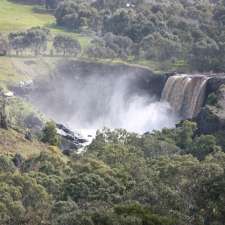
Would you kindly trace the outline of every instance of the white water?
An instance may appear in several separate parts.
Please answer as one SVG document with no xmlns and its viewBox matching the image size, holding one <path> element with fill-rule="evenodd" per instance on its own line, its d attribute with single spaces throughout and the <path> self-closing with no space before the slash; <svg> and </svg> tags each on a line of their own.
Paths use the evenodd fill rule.
<svg viewBox="0 0 225 225">
<path fill-rule="evenodd" d="M 79 131 L 85 137 L 90 139 L 89 135 L 93 136 L 96 130 L 106 127 L 112 129 L 120 128 L 125 129 L 131 132 L 141 133 L 150 132 L 153 130 L 159 130 L 163 128 L 173 127 L 178 119 L 175 113 L 172 112 L 170 105 L 166 102 L 161 102 L 154 97 L 149 95 L 149 90 L 142 90 L 142 88 L 138 86 L 134 75 L 110 75 L 100 76 L 92 73 L 90 76 L 86 77 L 77 76 L 65 79 L 64 77 L 60 77 L 53 81 L 48 87 L 50 91 L 42 96 L 40 91 L 30 96 L 32 102 L 43 112 L 56 121 L 65 125 L 75 131 Z"/>
<path fill-rule="evenodd" d="M 126 107 L 122 107 L 123 102 L 122 99 L 113 99 L 110 103 L 110 109 L 108 113 L 102 115 L 91 122 L 86 121 L 85 118 L 82 118 L 75 113 L 71 119 L 66 124 L 72 129 L 80 130 L 85 136 L 88 134 L 93 134 L 97 129 L 101 129 L 105 127 L 113 129 L 120 128 L 126 129 L 131 132 L 142 133 L 154 130 L 159 130 L 166 127 L 173 127 L 177 120 L 176 115 L 172 113 L 171 109 L 168 103 L 164 103 L 155 101 L 149 102 L 145 98 L 141 97 L 135 97 L 127 104 L 126 102 Z"/>
<path fill-rule="evenodd" d="M 150 96 L 149 94 L 140 92 L 132 93 L 132 89 L 130 84 L 133 80 L 126 76 L 122 76 L 116 80 L 104 78 L 96 76 L 93 76 L 80 85 L 75 85 L 73 96 L 70 96 L 71 105 L 77 105 L 72 114 L 69 116 L 67 121 L 61 121 L 67 123 L 70 128 L 86 131 L 82 133 L 89 133 L 93 134 L 93 131 L 106 127 L 111 129 L 122 128 L 131 132 L 142 133 L 148 132 L 154 130 L 159 130 L 166 127 L 173 127 L 177 120 L 177 116 L 173 113 L 169 104 L 165 102 L 161 102 Z M 70 90 L 70 88 L 66 88 L 66 90 Z M 67 94 L 65 90 L 66 96 L 69 94 Z"/>
</svg>

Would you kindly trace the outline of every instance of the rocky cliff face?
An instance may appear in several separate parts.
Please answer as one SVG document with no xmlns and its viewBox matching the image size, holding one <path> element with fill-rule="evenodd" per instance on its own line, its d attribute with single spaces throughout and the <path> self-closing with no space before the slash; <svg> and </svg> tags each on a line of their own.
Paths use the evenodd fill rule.
<svg viewBox="0 0 225 225">
<path fill-rule="evenodd" d="M 111 64 L 91 62 L 84 61 L 70 60 L 64 60 L 58 64 L 58 65 L 55 69 L 53 74 L 58 77 L 63 76 L 68 78 L 74 77 L 78 75 L 81 77 L 86 77 L 98 74 L 101 77 L 105 77 L 113 75 L 115 79 L 122 75 L 126 75 L 131 77 L 135 77 L 135 86 L 139 89 L 147 90 L 150 95 L 156 95 L 159 99 L 168 77 L 172 74 L 155 74 L 149 69 L 139 66 L 134 66 L 123 64 Z"/>
<path fill-rule="evenodd" d="M 209 86 L 209 90 L 214 91 L 216 98 L 216 103 L 213 105 L 206 104 L 202 109 L 199 114 L 196 120 L 198 124 L 200 132 L 202 133 L 206 133 L 207 134 L 216 132 L 220 130 L 225 130 L 225 79 L 218 78 L 214 78 L 210 80 Z"/>
<path fill-rule="evenodd" d="M 51 86 L 53 86 L 56 80 L 62 82 L 68 80 L 75 80 L 80 77 L 86 78 L 92 75 L 97 75 L 100 77 L 105 77 L 114 76 L 115 80 L 122 75 L 135 78 L 135 84 L 133 88 L 137 87 L 136 88 L 144 90 L 150 94 L 160 99 L 162 91 L 168 78 L 171 74 L 155 74 L 149 69 L 144 67 L 138 66 L 134 66 L 123 64 L 110 64 L 85 61 L 62 59 L 63 60 L 44 62 L 33 62 L 31 63 L 26 61 L 24 62 L 15 62 L 16 68 L 21 73 L 29 74 L 33 75 L 33 81 L 31 85 L 27 84 L 18 86 L 10 87 L 17 95 L 21 96 L 25 96 L 30 93 L 38 90 L 45 93 L 51 91 Z"/>
</svg>

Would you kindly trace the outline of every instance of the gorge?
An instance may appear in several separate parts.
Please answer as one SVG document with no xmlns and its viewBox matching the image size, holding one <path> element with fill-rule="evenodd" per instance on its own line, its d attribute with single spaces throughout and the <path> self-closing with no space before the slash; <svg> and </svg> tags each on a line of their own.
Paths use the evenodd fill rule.
<svg viewBox="0 0 225 225">
<path fill-rule="evenodd" d="M 34 87 L 27 97 L 30 102 L 36 106 L 49 117 L 69 127 L 73 130 L 81 130 L 84 132 L 92 133 L 99 129 L 106 127 L 111 128 L 122 128 L 132 132 L 142 133 L 156 129 L 161 129 L 164 127 L 172 127 L 177 120 L 177 116 L 172 111 L 168 103 L 159 101 L 161 93 L 168 75 L 156 75 L 147 69 L 122 65 L 113 65 L 79 62 L 71 61 L 59 64 L 48 82 L 34 82 Z"/>
<path fill-rule="evenodd" d="M 49 72 L 49 78 L 44 80 L 35 80 L 28 95 L 20 89 L 13 90 L 18 94 L 26 98 L 42 112 L 56 121 L 65 125 L 71 129 L 81 131 L 86 135 L 93 134 L 97 129 L 101 129 L 105 127 L 112 128 L 122 128 L 132 132 L 143 133 L 164 128 L 169 128 L 174 126 L 179 120 L 196 118 L 201 110 L 209 93 L 213 92 L 219 87 L 213 87 L 211 80 L 217 79 L 211 75 L 191 74 L 155 74 L 148 69 L 141 67 L 130 66 L 121 64 L 115 64 L 115 65 L 72 60 L 65 60 L 57 64 L 54 69 Z"/>
</svg>

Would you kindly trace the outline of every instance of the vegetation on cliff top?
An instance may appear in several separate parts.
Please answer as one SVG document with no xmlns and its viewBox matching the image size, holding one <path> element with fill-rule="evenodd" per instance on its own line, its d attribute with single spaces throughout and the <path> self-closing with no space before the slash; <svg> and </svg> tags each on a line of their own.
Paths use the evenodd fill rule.
<svg viewBox="0 0 225 225">
<path fill-rule="evenodd" d="M 23 5 L 24 1 L 16 0 L 12 2 L 11 1 L 1 0 L 3 20 L 1 22 L 0 31 L 9 33 L 13 31 L 22 30 L 37 26 L 45 27 L 52 31 L 52 35 L 61 34 L 66 34 L 78 40 L 82 47 L 82 57 L 90 57 L 96 59 L 100 59 L 121 60 L 129 62 L 142 64 L 162 70 L 178 70 L 223 71 L 224 59 L 223 55 L 224 47 L 223 20 L 224 10 L 224 2 L 219 0 L 215 3 L 208 0 L 204 2 L 183 1 L 179 0 L 155 2 L 156 1 L 134 1 L 128 2 L 124 0 L 116 1 L 102 1 L 98 0 L 94 2 L 82 0 L 62 1 L 58 0 L 50 1 L 41 1 L 42 5 Z M 17 20 L 11 20 L 11 13 L 13 18 L 18 16 Z M 37 3 L 37 1 L 25 1 L 31 3 Z M 156 63 L 160 60 L 160 64 Z M 11 24 L 5 25 L 10 22 Z"/>
</svg>

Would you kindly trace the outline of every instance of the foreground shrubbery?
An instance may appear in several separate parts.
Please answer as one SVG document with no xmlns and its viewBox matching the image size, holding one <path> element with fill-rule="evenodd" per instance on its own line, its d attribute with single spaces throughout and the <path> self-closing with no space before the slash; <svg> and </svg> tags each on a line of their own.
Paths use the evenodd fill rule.
<svg viewBox="0 0 225 225">
<path fill-rule="evenodd" d="M 98 133 L 94 141 L 83 155 L 73 155 L 67 160 L 55 152 L 44 152 L 37 156 L 27 159 L 20 159 L 21 163 L 15 166 L 15 158 L 0 156 L 0 225 L 23 225 L 27 224 L 38 225 L 42 224 L 61 225 L 96 225 L 164 225 L 171 224 L 182 225 L 196 224 L 200 225 L 215 224 L 222 225 L 224 220 L 225 204 L 225 197 L 224 193 L 225 177 L 224 173 L 225 165 L 225 154 L 217 144 L 214 136 L 196 136 L 196 125 L 191 122 L 185 122 L 175 129 L 166 129 L 161 132 L 157 132 L 141 136 L 129 133 L 123 130 L 112 131 L 106 130 Z"/>
</svg>

